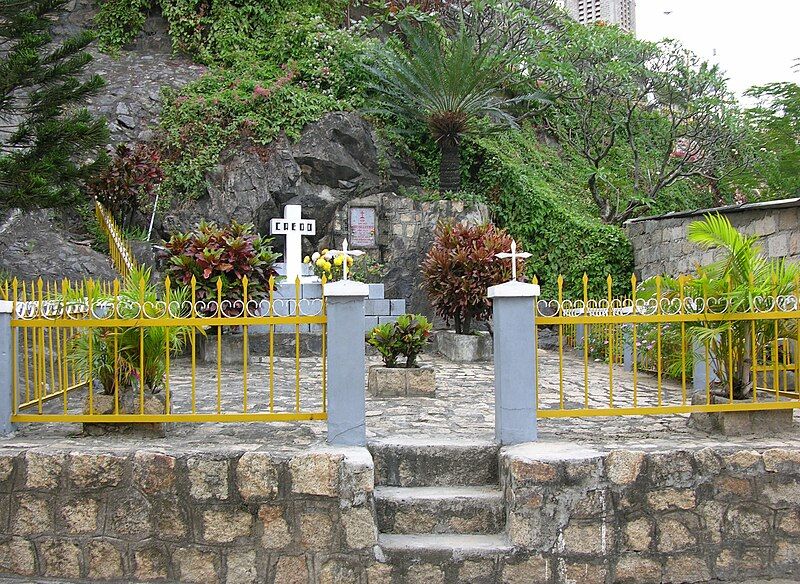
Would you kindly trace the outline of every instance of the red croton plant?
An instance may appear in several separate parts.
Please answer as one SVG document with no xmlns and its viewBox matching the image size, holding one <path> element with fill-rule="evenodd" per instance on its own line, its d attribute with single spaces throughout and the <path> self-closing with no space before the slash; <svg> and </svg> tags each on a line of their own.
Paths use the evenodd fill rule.
<svg viewBox="0 0 800 584">
<path fill-rule="evenodd" d="M 490 286 L 511 280 L 511 262 L 496 260 L 496 254 L 510 250 L 512 238 L 504 231 L 490 224 L 475 226 L 440 224 L 437 228 L 436 237 L 432 247 L 422 265 L 423 275 L 423 286 L 438 314 L 447 321 L 454 322 L 456 333 L 469 334 L 474 321 L 487 321 L 491 315 L 491 304 L 487 298 L 487 291 Z"/>
<path fill-rule="evenodd" d="M 136 213 L 152 205 L 159 186 L 165 177 L 161 165 L 161 153 L 150 144 L 139 143 L 132 148 L 124 144 L 118 145 L 111 163 L 87 183 L 87 193 L 101 202 L 118 221 L 123 228 L 129 227 L 133 222 Z"/>
<path fill-rule="evenodd" d="M 166 244 L 162 257 L 166 264 L 165 271 L 176 284 L 190 286 L 192 277 L 196 278 L 196 299 L 201 300 L 217 300 L 217 279 L 222 282 L 222 299 L 232 301 L 243 300 L 243 287 L 242 280 L 246 276 L 248 280 L 248 298 L 256 300 L 265 297 L 269 290 L 269 279 L 277 274 L 273 267 L 280 254 L 272 252 L 271 239 L 264 238 L 257 234 L 252 224 L 241 224 L 234 220 L 227 226 L 219 227 L 213 222 L 202 222 L 191 232 L 174 234 Z"/>
</svg>

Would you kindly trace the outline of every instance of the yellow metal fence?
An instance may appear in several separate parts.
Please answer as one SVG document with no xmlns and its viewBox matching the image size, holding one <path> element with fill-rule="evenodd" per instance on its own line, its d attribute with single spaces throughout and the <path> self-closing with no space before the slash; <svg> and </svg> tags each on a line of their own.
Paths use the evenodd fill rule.
<svg viewBox="0 0 800 584">
<path fill-rule="evenodd" d="M 100 227 L 108 239 L 110 257 L 115 268 L 124 279 L 126 277 L 137 268 L 137 263 L 135 257 L 127 240 L 111 215 L 99 201 L 95 201 L 95 208 L 97 220 Z"/>
<path fill-rule="evenodd" d="M 326 420 L 326 302 L 319 298 L 302 298 L 301 284 L 277 286 L 273 278 L 265 295 L 251 299 L 245 278 L 241 298 L 224 297 L 220 283 L 211 297 L 201 297 L 193 279 L 188 287 L 178 288 L 167 279 L 160 290 L 149 283 L 129 281 L 98 284 L 91 281 L 23 284 L 16 281 L 3 285 L 0 293 L 12 302 L 12 422 L 212 422 Z M 314 335 L 321 344 L 310 357 L 301 355 L 301 338 Z"/>
<path fill-rule="evenodd" d="M 607 280 L 607 297 L 590 300 L 585 277 L 583 299 L 563 299 L 563 279 L 558 280 L 558 299 L 537 301 L 535 341 L 538 350 L 544 327 L 554 331 L 558 338 L 557 353 L 537 350 L 537 409 L 539 417 L 615 416 L 800 408 L 800 359 L 796 356 L 800 342 L 800 284 L 794 294 L 755 298 L 747 310 L 734 309 L 730 298 L 695 298 L 662 294 L 658 278 L 655 295 L 638 298 L 636 277 L 631 280 L 633 294 L 626 298 L 612 296 L 612 280 Z M 700 388 L 694 389 L 695 360 L 705 368 Z"/>
</svg>

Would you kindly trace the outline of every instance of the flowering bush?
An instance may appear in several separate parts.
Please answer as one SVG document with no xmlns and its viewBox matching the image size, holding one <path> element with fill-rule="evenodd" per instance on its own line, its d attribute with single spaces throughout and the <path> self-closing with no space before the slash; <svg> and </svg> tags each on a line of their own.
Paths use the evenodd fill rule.
<svg viewBox="0 0 800 584">
<path fill-rule="evenodd" d="M 382 357 L 386 367 L 396 367 L 399 355 L 404 355 L 406 359 L 405 368 L 416 367 L 416 358 L 429 340 L 432 325 L 423 315 L 406 314 L 399 317 L 396 322 L 383 324 L 376 327 L 367 335 L 367 342 L 378 350 Z"/>
<path fill-rule="evenodd" d="M 193 276 L 196 280 L 196 299 L 201 300 L 217 300 L 217 282 L 221 281 L 222 300 L 239 301 L 243 299 L 243 278 L 248 277 L 248 299 L 261 299 L 269 292 L 269 279 L 277 274 L 273 266 L 280 255 L 272 251 L 270 240 L 255 233 L 253 224 L 241 224 L 234 220 L 228 225 L 220 228 L 215 223 L 202 221 L 192 232 L 174 234 L 166 244 L 161 259 L 166 261 L 166 273 L 178 284 L 189 286 Z"/>
<path fill-rule="evenodd" d="M 326 248 L 320 252 L 316 252 L 311 256 L 305 256 L 304 263 L 311 265 L 316 276 L 329 282 L 342 279 L 343 275 L 343 270 L 344 256 L 332 257 L 331 252 Z M 348 268 L 353 265 L 353 257 L 347 256 Z"/>
<path fill-rule="evenodd" d="M 132 148 L 122 143 L 117 146 L 113 160 L 107 167 L 87 183 L 87 193 L 101 202 L 119 222 L 121 227 L 126 228 L 130 226 L 136 212 L 152 203 L 156 193 L 164 177 L 161 165 L 161 155 L 157 149 L 147 144 L 140 143 Z"/>
<path fill-rule="evenodd" d="M 490 319 L 491 305 L 487 297 L 487 290 L 491 286 L 511 279 L 511 265 L 509 261 L 498 261 L 495 255 L 510 249 L 512 238 L 503 230 L 495 228 L 492 224 L 475 226 L 440 224 L 437 229 L 435 241 L 422 265 L 423 277 L 423 286 L 438 314 L 449 322 L 453 320 L 457 334 L 470 334 L 473 321 L 484 321 Z M 521 263 L 518 268 L 523 271 Z"/>
</svg>

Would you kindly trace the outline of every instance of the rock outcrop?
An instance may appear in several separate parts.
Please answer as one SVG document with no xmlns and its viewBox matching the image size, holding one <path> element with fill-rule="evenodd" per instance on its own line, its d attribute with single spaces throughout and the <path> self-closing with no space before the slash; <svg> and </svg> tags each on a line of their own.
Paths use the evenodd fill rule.
<svg viewBox="0 0 800 584">
<path fill-rule="evenodd" d="M 269 219 L 279 215 L 285 204 L 301 204 L 304 208 L 304 216 L 317 220 L 317 238 L 303 242 L 309 252 L 330 231 L 336 211 L 351 200 L 380 192 L 394 191 L 402 186 L 416 186 L 419 181 L 411 166 L 397 158 L 387 155 L 387 160 L 382 159 L 374 131 L 364 119 L 352 112 L 332 112 L 305 128 L 299 141 L 293 144 L 281 137 L 266 148 L 240 143 L 228 149 L 215 169 L 208 173 L 208 194 L 196 201 L 191 201 L 164 218 L 163 232 L 188 228 L 203 218 L 226 222 L 232 220 L 254 222 L 262 233 L 268 233 Z"/>
<path fill-rule="evenodd" d="M 54 211 L 50 210 L 23 211 L 15 209 L 5 215 L 0 223 L 0 268 L 8 274 L 22 280 L 29 281 L 40 277 L 46 281 L 59 281 L 63 278 L 78 280 L 90 277 L 105 280 L 112 279 L 117 276 L 107 257 L 91 248 L 90 242 L 72 233 L 62 224 Z"/>
<path fill-rule="evenodd" d="M 208 174 L 208 193 L 198 200 L 187 202 L 164 217 L 161 231 L 165 235 L 176 230 L 186 230 L 204 218 L 223 223 L 232 220 L 255 223 L 261 233 L 269 234 L 269 220 L 280 215 L 285 204 L 302 204 L 304 217 L 315 219 L 317 223 L 316 237 L 304 239 L 304 252 L 309 254 L 323 246 L 339 245 L 348 234 L 347 211 L 349 205 L 375 207 L 378 219 L 378 248 L 369 252 L 388 267 L 385 282 L 388 296 L 407 299 L 409 311 L 432 314 L 429 303 L 421 289 L 419 267 L 432 242 L 437 224 L 441 221 L 480 223 L 490 220 L 488 210 L 484 205 L 471 206 L 459 201 L 416 201 L 396 193 L 400 188 L 418 186 L 419 180 L 411 165 L 380 146 L 373 128 L 358 114 L 350 112 L 332 112 L 305 128 L 298 143 L 292 144 L 283 137 L 265 148 L 241 143 L 228 149 L 215 169 Z M 282 238 L 276 238 L 275 247 L 282 250 Z"/>
</svg>

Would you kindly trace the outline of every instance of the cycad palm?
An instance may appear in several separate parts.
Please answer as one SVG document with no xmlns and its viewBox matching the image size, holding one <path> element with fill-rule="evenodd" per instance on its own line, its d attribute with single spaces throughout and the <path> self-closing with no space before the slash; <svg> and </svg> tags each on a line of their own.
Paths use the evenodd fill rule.
<svg viewBox="0 0 800 584">
<path fill-rule="evenodd" d="M 727 218 L 719 214 L 710 214 L 688 226 L 688 240 L 703 248 L 718 250 L 718 260 L 698 269 L 696 276 L 681 280 L 666 278 L 663 282 L 665 297 L 676 299 L 682 295 L 688 298 L 707 298 L 710 312 L 748 313 L 763 310 L 769 299 L 794 295 L 800 272 L 796 264 L 788 263 L 782 258 L 767 258 L 762 255 L 757 236 L 741 234 Z M 753 386 L 752 369 L 754 356 L 762 355 L 765 349 L 773 349 L 776 339 L 785 337 L 796 338 L 796 323 L 791 320 L 722 320 L 711 319 L 687 326 L 687 334 L 707 345 L 720 381 L 719 393 L 740 399 L 749 396 Z M 653 293 L 652 282 L 644 284 L 645 296 Z"/>
<path fill-rule="evenodd" d="M 403 32 L 408 47 L 404 48 L 390 42 L 377 53 L 376 65 L 367 67 L 375 82 L 373 87 L 377 93 L 380 109 L 405 118 L 424 123 L 441 151 L 440 174 L 440 188 L 442 192 L 459 190 L 461 185 L 460 164 L 460 149 L 463 136 L 477 130 L 477 120 L 487 118 L 493 122 L 514 125 L 515 121 L 509 110 L 515 103 L 531 99 L 531 96 L 511 97 L 502 93 L 513 79 L 513 71 L 507 59 L 487 43 L 479 47 L 463 23 L 450 40 L 434 25 L 422 24 L 418 27 L 405 26 Z"/>
</svg>

